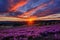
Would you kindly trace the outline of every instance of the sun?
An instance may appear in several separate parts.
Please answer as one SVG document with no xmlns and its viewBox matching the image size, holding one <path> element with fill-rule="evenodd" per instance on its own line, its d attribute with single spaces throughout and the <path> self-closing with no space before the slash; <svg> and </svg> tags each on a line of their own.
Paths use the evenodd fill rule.
<svg viewBox="0 0 60 40">
<path fill-rule="evenodd" d="M 31 18 L 29 18 L 28 21 L 28 25 L 33 25 L 34 24 L 34 20 Z"/>
<path fill-rule="evenodd" d="M 28 23 L 28 25 L 34 25 L 35 17 L 31 17 L 27 19 Z"/>
</svg>

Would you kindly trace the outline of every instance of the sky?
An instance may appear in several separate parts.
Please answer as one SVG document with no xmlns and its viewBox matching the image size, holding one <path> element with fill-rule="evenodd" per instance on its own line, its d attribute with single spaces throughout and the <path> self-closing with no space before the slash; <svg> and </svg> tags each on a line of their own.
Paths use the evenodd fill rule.
<svg viewBox="0 0 60 40">
<path fill-rule="evenodd" d="M 29 17 L 30 16 L 43 16 L 57 13 L 60 13 L 60 0 L 0 0 L 0 15 L 5 16 L 17 16 L 15 17 L 25 16 Z"/>
</svg>

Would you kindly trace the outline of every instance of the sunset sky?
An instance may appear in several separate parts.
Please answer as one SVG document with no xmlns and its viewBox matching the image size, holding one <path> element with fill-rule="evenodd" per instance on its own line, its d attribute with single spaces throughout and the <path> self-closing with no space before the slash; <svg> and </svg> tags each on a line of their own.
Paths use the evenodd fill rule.
<svg viewBox="0 0 60 40">
<path fill-rule="evenodd" d="M 41 17 L 46 16 L 56 14 L 60 14 L 60 0 L 0 0 L 0 16 L 5 16 L 9 17 L 7 16 L 14 17 L 28 17 L 33 16 L 39 17 L 43 16 Z"/>
</svg>

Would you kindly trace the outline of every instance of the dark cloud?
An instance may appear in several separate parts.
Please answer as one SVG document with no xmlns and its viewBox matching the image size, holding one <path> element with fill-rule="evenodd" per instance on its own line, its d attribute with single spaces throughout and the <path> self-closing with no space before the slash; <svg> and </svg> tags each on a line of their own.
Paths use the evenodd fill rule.
<svg viewBox="0 0 60 40">
<path fill-rule="evenodd" d="M 8 5 L 9 5 L 7 0 L 0 0 L 0 12 L 4 12 L 8 11 L 7 8 L 8 10 Z"/>
</svg>

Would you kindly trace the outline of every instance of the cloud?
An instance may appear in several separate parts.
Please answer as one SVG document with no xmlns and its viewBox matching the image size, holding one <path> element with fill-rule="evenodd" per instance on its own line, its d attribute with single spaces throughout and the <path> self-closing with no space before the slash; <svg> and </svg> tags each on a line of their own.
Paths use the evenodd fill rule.
<svg viewBox="0 0 60 40">
<path fill-rule="evenodd" d="M 17 16 L 18 15 L 21 15 L 17 13 L 18 14 L 16 15 L 17 14 L 15 12 L 17 11 L 18 11 L 22 12 L 22 16 L 24 13 L 29 13 L 29 15 L 33 14 L 34 15 L 39 14 L 36 16 L 48 14 L 59 13 L 60 11 L 60 0 L 28 0 L 30 1 L 24 0 L 9 0 L 11 1 L 7 0 L 0 0 L 0 15 L 2 11 L 2 13 L 4 13 L 10 11 L 15 11 L 14 13 L 15 13 L 15 14 L 14 14 L 10 13 L 7 14 L 10 15 L 14 16 L 15 15 Z M 43 8 L 41 7 L 41 3 L 43 6 Z M 44 4 L 46 4 L 46 6 L 43 5 Z M 33 10 L 33 11 L 32 12 L 32 10 Z M 7 16 L 7 15 L 6 14 L 6 16 Z"/>
</svg>

